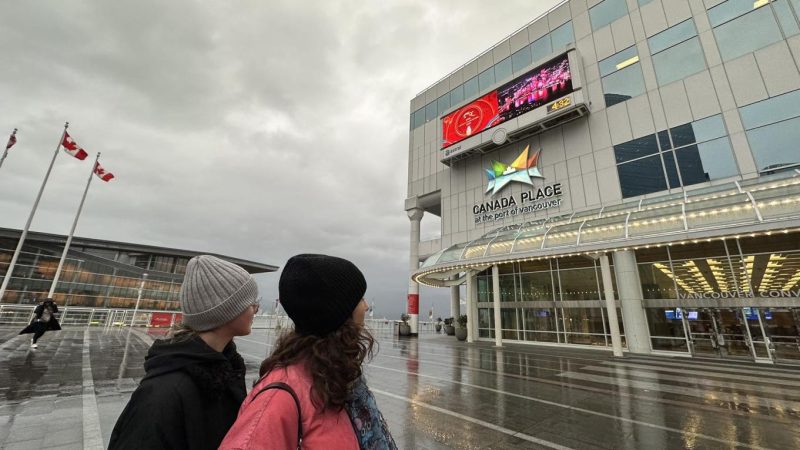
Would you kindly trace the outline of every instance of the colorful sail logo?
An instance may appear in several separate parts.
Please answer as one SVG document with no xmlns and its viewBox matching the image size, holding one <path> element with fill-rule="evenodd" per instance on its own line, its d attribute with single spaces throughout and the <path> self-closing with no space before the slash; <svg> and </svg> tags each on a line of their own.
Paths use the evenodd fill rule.
<svg viewBox="0 0 800 450">
<path fill-rule="evenodd" d="M 544 178 L 538 168 L 539 157 L 541 150 L 537 150 L 529 156 L 529 146 L 526 146 L 522 153 L 509 166 L 498 161 L 492 161 L 492 169 L 486 169 L 488 179 L 488 183 L 486 193 L 490 192 L 494 195 L 510 182 L 514 181 L 530 185 L 532 185 L 532 178 Z"/>
</svg>

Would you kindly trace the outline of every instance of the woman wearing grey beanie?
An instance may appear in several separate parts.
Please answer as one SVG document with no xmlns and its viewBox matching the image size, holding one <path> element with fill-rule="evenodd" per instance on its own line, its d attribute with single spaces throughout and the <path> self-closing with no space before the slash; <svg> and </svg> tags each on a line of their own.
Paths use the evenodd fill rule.
<svg viewBox="0 0 800 450">
<path fill-rule="evenodd" d="M 202 255 L 189 260 L 179 298 L 183 315 L 181 330 L 169 339 L 156 341 L 150 349 L 145 360 L 145 375 L 116 423 L 110 440 L 109 449 L 216 449 L 235 419 L 240 406 L 246 395 L 245 366 L 232 338 L 250 334 L 253 318 L 258 309 L 258 290 L 255 282 L 248 272 L 234 264 L 209 255 Z"/>
<path fill-rule="evenodd" d="M 362 324 L 368 307 L 364 297 L 367 285 L 363 273 L 352 263 L 344 259 L 325 255 L 301 254 L 291 258 L 284 267 L 279 282 L 279 301 L 295 325 L 295 329 L 279 338 L 271 355 L 262 363 L 260 371 L 261 378 L 243 403 L 239 416 L 222 443 L 219 449 L 287 449 L 326 450 L 363 449 L 368 450 L 397 449 L 393 439 L 362 374 L 362 363 L 373 355 L 374 340 Z"/>
</svg>

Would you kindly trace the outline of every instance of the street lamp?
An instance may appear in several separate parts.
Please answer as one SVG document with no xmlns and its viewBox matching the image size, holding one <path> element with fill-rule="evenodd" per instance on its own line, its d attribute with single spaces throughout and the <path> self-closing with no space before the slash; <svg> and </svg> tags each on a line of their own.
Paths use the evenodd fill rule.
<svg viewBox="0 0 800 450">
<path fill-rule="evenodd" d="M 147 279 L 148 275 L 147 273 L 142 274 L 142 278 L 138 292 L 137 300 L 135 306 L 132 319 L 131 326 L 132 327 L 134 326 L 136 317 L 139 307 L 142 296 L 144 285 Z"/>
</svg>

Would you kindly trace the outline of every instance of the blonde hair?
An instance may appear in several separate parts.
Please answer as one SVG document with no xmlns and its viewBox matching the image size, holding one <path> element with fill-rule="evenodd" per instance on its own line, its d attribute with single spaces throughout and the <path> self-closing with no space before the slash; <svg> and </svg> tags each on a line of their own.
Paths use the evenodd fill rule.
<svg viewBox="0 0 800 450">
<path fill-rule="evenodd" d="M 175 341 L 179 342 L 183 342 L 191 340 L 198 335 L 197 331 L 190 327 L 181 323 L 182 324 L 175 324 L 171 327 L 170 331 L 166 337 L 171 338 Z"/>
</svg>

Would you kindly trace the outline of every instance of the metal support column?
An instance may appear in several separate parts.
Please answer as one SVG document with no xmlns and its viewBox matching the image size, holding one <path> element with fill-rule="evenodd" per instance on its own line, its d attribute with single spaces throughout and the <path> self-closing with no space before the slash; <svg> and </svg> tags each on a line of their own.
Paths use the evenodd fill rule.
<svg viewBox="0 0 800 450">
<path fill-rule="evenodd" d="M 614 294 L 609 260 L 607 254 L 603 254 L 600 258 L 601 272 L 603 281 L 604 295 L 605 302 L 612 343 L 613 356 L 618 357 L 623 356 L 622 346 L 615 299 Z"/>
<path fill-rule="evenodd" d="M 493 298 L 495 330 L 495 342 L 497 347 L 502 347 L 502 335 L 501 314 L 500 301 L 501 303 L 499 272 L 499 266 L 496 264 L 492 266 L 493 294 Z"/>
</svg>

